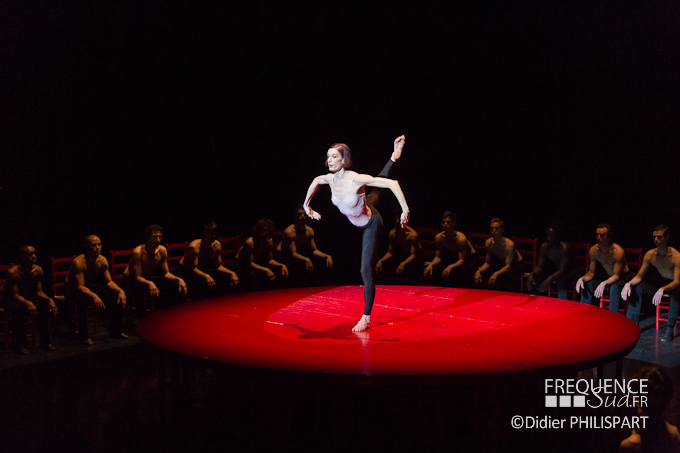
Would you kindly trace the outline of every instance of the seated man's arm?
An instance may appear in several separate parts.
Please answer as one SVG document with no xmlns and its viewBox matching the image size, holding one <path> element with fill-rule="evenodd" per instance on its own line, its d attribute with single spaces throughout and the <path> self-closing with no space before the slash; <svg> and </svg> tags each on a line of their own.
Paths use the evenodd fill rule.
<svg viewBox="0 0 680 453">
<path fill-rule="evenodd" d="M 423 275 L 425 276 L 432 275 L 434 266 L 438 265 L 441 261 L 442 252 L 443 246 L 443 233 L 438 233 L 435 237 L 435 255 L 433 259 L 430 263 L 426 265 Z"/>
<path fill-rule="evenodd" d="M 160 292 L 154 282 L 145 278 L 142 274 L 141 252 L 140 247 L 134 249 L 132 254 L 130 258 L 130 263 L 128 267 L 129 276 L 135 281 L 139 283 L 148 287 L 151 297 L 156 298 L 160 296 Z"/>
<path fill-rule="evenodd" d="M 277 266 L 281 268 L 282 276 L 287 278 L 288 274 L 288 269 L 286 265 L 277 261 L 273 258 L 273 246 L 271 246 L 268 253 L 269 254 L 269 258 L 268 263 L 270 265 Z"/>
<path fill-rule="evenodd" d="M 290 255 L 294 259 L 304 262 L 306 270 L 312 272 L 314 268 L 312 261 L 308 258 L 297 252 L 297 247 L 295 243 L 295 232 L 287 229 L 285 232 L 281 246 L 282 251 L 284 251 Z"/>
<path fill-rule="evenodd" d="M 515 255 L 515 243 L 507 238 L 506 243 L 505 265 L 491 275 L 488 282 L 489 286 L 494 286 L 498 277 L 503 274 L 509 272 Z"/>
<path fill-rule="evenodd" d="M 575 289 L 578 294 L 582 288 L 583 289 L 585 283 L 593 279 L 595 275 L 597 267 L 597 256 L 598 246 L 592 246 L 589 252 L 589 267 L 587 273 L 583 276 L 578 279 L 576 283 Z"/>
<path fill-rule="evenodd" d="M 3 291 L 6 297 L 13 299 L 20 303 L 26 305 L 28 310 L 34 315 L 37 313 L 37 307 L 32 302 L 21 295 L 18 290 L 18 285 L 21 275 L 17 268 L 11 268 L 9 271 L 3 286 Z"/>
<path fill-rule="evenodd" d="M 534 276 L 542 272 L 545 262 L 548 247 L 547 242 L 543 242 L 539 248 L 537 263 L 535 267 L 527 277 L 526 283 L 528 288 L 531 289 L 535 282 Z M 543 283 L 539 290 L 543 292 Z"/>
<path fill-rule="evenodd" d="M 467 256 L 467 240 L 464 235 L 463 237 L 457 237 L 456 240 L 458 252 L 458 260 L 445 268 L 442 275 L 447 277 L 453 269 L 463 265 Z"/>
<path fill-rule="evenodd" d="M 636 275 L 628 282 L 624 286 L 621 293 L 623 300 L 627 300 L 627 298 L 631 295 L 632 291 L 632 286 L 636 286 L 641 282 L 649 267 L 650 262 L 653 255 L 654 250 L 650 250 L 645 253 L 642 264 Z M 661 295 L 663 295 L 663 291 Z"/>
<path fill-rule="evenodd" d="M 47 301 L 49 305 L 50 309 L 49 310 L 54 316 L 58 316 L 58 309 L 53 299 L 48 296 L 43 290 L 42 286 L 42 282 L 41 282 L 43 274 L 42 268 L 38 267 L 38 275 L 39 279 L 36 284 L 37 296 L 42 299 Z"/>
<path fill-rule="evenodd" d="M 113 280 L 110 273 L 109 268 L 108 260 L 104 257 L 100 255 L 101 262 L 102 270 L 101 270 L 103 278 L 106 283 L 106 285 L 109 289 L 118 293 L 117 302 L 118 303 L 125 307 L 126 303 L 126 294 Z"/>
<path fill-rule="evenodd" d="M 403 274 L 407 265 L 417 259 L 418 243 L 418 235 L 414 232 L 412 238 L 408 239 L 409 249 L 409 254 L 407 258 L 399 264 L 396 270 L 396 274 Z"/>
<path fill-rule="evenodd" d="M 254 259 L 254 245 L 252 237 L 249 237 L 244 243 L 239 250 L 237 254 L 237 258 L 243 262 L 248 264 L 251 268 L 265 272 L 269 280 L 274 280 L 276 277 L 274 273 L 268 267 L 262 266 L 256 263 Z"/>
<path fill-rule="evenodd" d="M 99 296 L 95 293 L 85 286 L 85 278 L 84 273 L 85 269 L 85 265 L 80 259 L 76 258 L 73 262 L 71 266 L 71 275 L 74 280 L 75 289 L 93 299 L 94 304 L 98 308 L 105 309 L 105 305 Z"/>
<path fill-rule="evenodd" d="M 653 297 L 653 304 L 658 306 L 661 301 L 664 293 L 671 291 L 677 288 L 680 284 L 680 254 L 674 253 L 672 258 L 672 262 L 674 267 L 674 274 L 673 279 L 670 283 L 659 288 Z"/>
<path fill-rule="evenodd" d="M 213 247 L 214 261 L 216 265 L 217 271 L 225 273 L 230 275 L 231 280 L 231 284 L 238 285 L 239 281 L 237 274 L 223 265 L 221 255 L 222 257 L 222 250 L 220 241 L 215 241 Z"/>
<path fill-rule="evenodd" d="M 178 281 L 179 290 L 185 294 L 187 293 L 187 287 L 183 279 L 172 274 L 169 269 L 168 262 L 168 257 L 167 250 L 164 246 L 160 246 L 159 250 L 161 258 L 159 266 L 164 277 L 170 280 L 174 280 Z"/>
<path fill-rule="evenodd" d="M 326 268 L 333 268 L 333 261 L 330 255 L 323 252 L 318 249 L 315 243 L 314 232 L 312 229 L 308 241 L 309 247 L 313 254 L 318 257 L 326 259 Z"/>
<path fill-rule="evenodd" d="M 486 254 L 484 263 L 479 267 L 475 273 L 474 280 L 475 283 L 481 283 L 482 281 L 481 273 L 487 270 L 490 266 L 491 261 L 492 257 L 491 243 L 492 239 L 490 238 L 485 241 L 485 246 Z"/>
<path fill-rule="evenodd" d="M 395 239 L 395 233 L 392 229 L 389 234 L 389 240 L 388 249 L 384 256 L 379 259 L 376 263 L 375 267 L 375 271 L 378 272 L 382 271 L 382 267 L 384 262 L 392 258 L 393 254 L 393 250 Z"/>
</svg>

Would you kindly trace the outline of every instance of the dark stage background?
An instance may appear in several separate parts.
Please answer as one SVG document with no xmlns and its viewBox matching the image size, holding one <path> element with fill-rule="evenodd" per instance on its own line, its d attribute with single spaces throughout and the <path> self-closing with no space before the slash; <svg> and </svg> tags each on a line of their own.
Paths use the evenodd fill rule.
<svg viewBox="0 0 680 453">
<path fill-rule="evenodd" d="M 390 155 L 394 137 L 405 133 L 408 148 L 396 172 L 411 208 L 413 226 L 436 226 L 443 209 L 457 210 L 460 230 L 487 231 L 491 216 L 505 218 L 507 235 L 539 237 L 549 221 L 562 220 L 569 241 L 592 241 L 597 222 L 612 222 L 621 245 L 650 248 L 652 226 L 664 221 L 680 229 L 676 206 L 678 130 L 680 107 L 680 5 L 676 1 L 658 2 L 318 2 L 101 1 L 93 2 L 3 1 L 0 5 L 0 187 L 0 251 L 3 262 L 15 260 L 17 246 L 34 242 L 43 258 L 80 253 L 80 239 L 94 231 L 102 237 L 105 250 L 131 247 L 143 242 L 143 229 L 152 222 L 165 226 L 167 243 L 198 238 L 203 220 L 216 219 L 224 235 L 248 236 L 253 222 L 266 215 L 281 229 L 290 223 L 292 206 L 302 201 L 311 178 L 326 171 L 322 161 L 331 142 L 346 142 L 353 148 L 357 171 L 376 174 Z M 319 246 L 344 260 L 359 252 L 358 233 L 330 203 L 329 189 L 321 188 L 312 205 L 325 217 L 316 227 Z M 380 210 L 385 218 L 397 203 L 389 196 Z"/>
</svg>

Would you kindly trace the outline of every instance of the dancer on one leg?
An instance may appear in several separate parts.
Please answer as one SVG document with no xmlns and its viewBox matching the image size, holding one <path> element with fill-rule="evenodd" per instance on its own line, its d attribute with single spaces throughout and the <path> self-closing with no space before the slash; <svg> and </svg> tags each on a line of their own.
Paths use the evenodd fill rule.
<svg viewBox="0 0 680 453">
<path fill-rule="evenodd" d="M 365 310 L 362 317 L 352 330 L 357 333 L 370 328 L 370 316 L 375 295 L 374 270 L 379 239 L 382 226 L 382 219 L 376 207 L 382 196 L 382 189 L 391 189 L 403 209 L 400 220 L 402 227 L 409 221 L 409 209 L 398 182 L 387 178 L 394 163 L 400 158 L 405 142 L 403 135 L 395 139 L 392 156 L 378 177 L 358 173 L 348 170 L 352 163 L 350 149 L 346 144 L 334 144 L 328 149 L 326 165 L 332 173 L 316 177 L 310 185 L 303 207 L 308 216 L 316 220 L 321 220 L 321 215 L 310 208 L 310 202 L 319 186 L 326 183 L 330 186 L 332 194 L 331 201 L 351 223 L 363 230 L 361 264 L 361 273 L 364 285 Z M 366 195 L 365 190 L 366 185 L 374 188 L 370 194 Z"/>
</svg>

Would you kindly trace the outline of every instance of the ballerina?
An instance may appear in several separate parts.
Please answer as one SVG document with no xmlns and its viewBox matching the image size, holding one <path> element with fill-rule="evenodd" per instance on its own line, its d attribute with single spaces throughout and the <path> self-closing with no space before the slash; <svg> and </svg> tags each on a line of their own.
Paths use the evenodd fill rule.
<svg viewBox="0 0 680 453">
<path fill-rule="evenodd" d="M 316 177 L 310 185 L 303 206 L 307 215 L 312 219 L 321 220 L 321 215 L 310 207 L 311 200 L 320 185 L 329 184 L 332 193 L 331 201 L 348 219 L 353 225 L 363 229 L 361 263 L 361 273 L 364 286 L 364 295 L 365 307 L 363 315 L 353 328 L 352 332 L 360 332 L 370 328 L 370 316 L 375 296 L 374 269 L 380 234 L 383 223 L 381 216 L 376 207 L 382 196 L 382 189 L 391 189 L 402 209 L 400 223 L 402 227 L 408 222 L 410 215 L 409 209 L 402 191 L 397 180 L 387 179 L 394 163 L 400 158 L 405 142 L 405 136 L 402 135 L 394 140 L 394 150 L 390 159 L 377 177 L 357 173 L 348 169 L 352 164 L 350 149 L 346 144 L 333 144 L 327 151 L 326 165 L 329 169 L 330 173 Z M 370 194 L 366 195 L 365 190 L 366 185 L 374 188 Z"/>
</svg>

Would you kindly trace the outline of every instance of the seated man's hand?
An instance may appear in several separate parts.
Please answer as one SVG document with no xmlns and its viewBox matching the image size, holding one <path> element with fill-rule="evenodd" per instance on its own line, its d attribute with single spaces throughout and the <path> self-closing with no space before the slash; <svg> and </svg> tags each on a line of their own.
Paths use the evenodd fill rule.
<svg viewBox="0 0 680 453">
<path fill-rule="evenodd" d="M 655 294 L 652 301 L 655 306 L 657 306 L 661 303 L 664 293 L 664 291 L 661 287 Z"/>
<path fill-rule="evenodd" d="M 54 300 L 50 299 L 49 303 L 50 311 L 51 313 L 52 311 L 52 315 L 56 317 L 58 314 L 58 308 Z"/>
<path fill-rule="evenodd" d="M 625 301 L 626 301 L 631 294 L 631 285 L 629 281 L 628 283 L 626 283 L 622 289 L 621 294 L 622 299 Z"/>
<path fill-rule="evenodd" d="M 597 298 L 601 298 L 607 285 L 606 284 L 605 282 L 601 282 L 597 287 L 594 292 L 594 297 Z"/>
<path fill-rule="evenodd" d="M 96 308 L 105 309 L 106 309 L 105 305 L 101 299 L 100 297 L 99 297 L 95 294 L 94 298 L 93 296 L 94 303 Z"/>
<path fill-rule="evenodd" d="M 584 287 L 584 281 L 583 277 L 582 277 L 577 280 L 575 287 L 576 292 L 579 293 Z"/>
<path fill-rule="evenodd" d="M 149 287 L 150 294 L 152 298 L 157 298 L 160 296 L 160 292 L 154 283 L 150 281 L 148 285 Z"/>
</svg>

